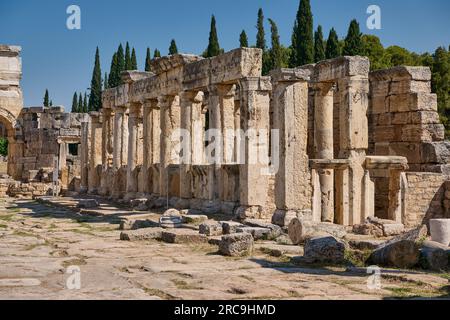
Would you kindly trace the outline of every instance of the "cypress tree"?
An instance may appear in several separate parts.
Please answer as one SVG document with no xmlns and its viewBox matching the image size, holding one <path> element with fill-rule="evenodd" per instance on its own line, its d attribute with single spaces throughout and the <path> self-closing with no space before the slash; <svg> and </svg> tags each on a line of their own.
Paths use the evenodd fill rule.
<svg viewBox="0 0 450 320">
<path fill-rule="evenodd" d="M 93 111 L 97 111 L 101 109 L 101 100 L 102 84 L 102 80 L 100 62 L 99 50 L 97 46 L 95 57 L 95 60 L 93 72 L 91 81 L 89 101 L 88 106 L 89 104 L 89 110 Z"/>
<path fill-rule="evenodd" d="M 137 61 L 136 52 L 134 48 L 132 49 L 131 60 L 131 70 L 138 70 Z"/>
<path fill-rule="evenodd" d="M 125 71 L 125 60 L 124 53 L 123 49 L 122 44 L 120 44 L 117 53 L 117 68 L 116 79 L 117 85 L 118 85 L 122 84 L 121 73 L 121 72 Z"/>
<path fill-rule="evenodd" d="M 315 37 L 314 56 L 314 61 L 317 62 L 324 60 L 325 60 L 325 52 L 323 36 L 322 28 L 319 24 L 317 31 L 315 33 Z"/>
<path fill-rule="evenodd" d="M 47 88 L 44 95 L 43 104 L 45 107 L 49 107 L 50 103 L 49 105 L 49 95 L 48 90 Z"/>
<path fill-rule="evenodd" d="M 124 70 L 132 70 L 132 67 L 131 56 L 129 43 L 127 41 L 126 45 L 125 54 L 125 65 Z"/>
<path fill-rule="evenodd" d="M 79 93 L 78 108 L 78 112 L 80 113 L 84 113 L 83 103 L 83 99 L 81 93 Z"/>
<path fill-rule="evenodd" d="M 178 49 L 174 38 L 173 40 L 172 38 L 171 43 L 169 49 L 169 55 L 173 55 L 178 53 Z"/>
<path fill-rule="evenodd" d="M 146 72 L 150 72 L 151 70 L 151 57 L 150 48 L 147 48 L 145 63 L 145 70 Z"/>
<path fill-rule="evenodd" d="M 334 28 L 333 27 L 330 31 L 326 46 L 326 51 L 325 53 L 326 59 L 330 59 L 338 57 L 341 55 L 340 52 L 338 36 Z"/>
<path fill-rule="evenodd" d="M 72 107 L 71 112 L 73 113 L 77 113 L 78 111 L 78 97 L 76 91 L 73 96 Z"/>
<path fill-rule="evenodd" d="M 207 48 L 205 54 L 204 52 L 204 57 L 209 58 L 209 57 L 213 57 L 219 55 L 222 51 L 219 43 L 216 26 L 216 20 L 214 15 L 212 15 L 211 20 L 210 30 L 208 47 Z"/>
<path fill-rule="evenodd" d="M 343 55 L 348 56 L 362 55 L 363 53 L 363 48 L 362 35 L 360 31 L 359 23 L 354 19 L 355 20 L 352 20 L 349 27 L 347 36 L 345 40 L 345 44 L 343 50 Z"/>
<path fill-rule="evenodd" d="M 271 19 L 269 19 L 269 22 L 271 26 L 271 43 L 272 47 L 270 51 L 270 58 L 269 71 L 273 69 L 281 68 L 283 66 L 283 62 L 282 49 L 280 42 L 280 39 L 277 26 L 275 22 Z"/>
<path fill-rule="evenodd" d="M 266 49 L 265 31 L 264 28 L 264 16 L 262 8 L 261 7 L 258 11 L 257 27 L 256 46 L 256 47 L 262 49 L 264 52 Z"/>
<path fill-rule="evenodd" d="M 294 23 L 293 32 L 292 31 L 291 42 L 290 50 L 289 63 L 289 67 L 291 68 L 295 68 L 297 65 L 297 38 L 298 30 L 297 19 Z"/>
<path fill-rule="evenodd" d="M 88 101 L 86 93 L 84 95 L 83 105 L 83 109 L 85 113 L 89 113 L 87 112 L 92 111 L 89 107 L 88 105 Z"/>
<path fill-rule="evenodd" d="M 109 81 L 108 74 L 109 73 L 105 72 L 103 84 L 104 86 L 104 90 L 108 89 L 109 87 L 108 83 Z"/>
<path fill-rule="evenodd" d="M 297 14 L 297 19 L 296 50 L 296 60 L 298 66 L 309 64 L 314 62 L 314 50 L 313 27 L 313 17 L 309 0 L 300 0 L 299 8 Z"/>
<path fill-rule="evenodd" d="M 108 87 L 111 88 L 115 87 L 118 85 L 117 80 L 118 64 L 117 57 L 117 53 L 114 53 L 114 54 L 112 58 L 109 76 L 108 81 Z"/>
<path fill-rule="evenodd" d="M 49 105 L 50 107 L 53 106 L 53 102 L 54 101 L 50 100 Z"/>
<path fill-rule="evenodd" d="M 153 57 L 154 55 L 154 58 L 160 58 L 161 56 L 161 54 L 159 50 L 157 49 L 155 49 L 154 53 Z"/>
<path fill-rule="evenodd" d="M 243 47 L 249 47 L 248 40 L 248 38 L 246 34 L 245 30 L 241 30 L 243 31 L 241 32 L 239 42 L 240 40 L 240 45 L 241 49 Z"/>
</svg>

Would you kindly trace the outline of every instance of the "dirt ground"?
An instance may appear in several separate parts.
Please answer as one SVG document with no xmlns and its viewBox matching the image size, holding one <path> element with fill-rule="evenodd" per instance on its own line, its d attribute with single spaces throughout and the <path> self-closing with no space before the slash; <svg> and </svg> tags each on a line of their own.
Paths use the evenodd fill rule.
<svg viewBox="0 0 450 320">
<path fill-rule="evenodd" d="M 384 270 L 381 276 L 381 289 L 368 289 L 367 282 L 369 275 L 363 272 L 346 271 L 346 267 L 302 266 L 294 263 L 290 256 L 273 257 L 260 250 L 255 250 L 254 256 L 245 258 L 228 258 L 217 254 L 217 247 L 209 244 L 183 245 L 151 241 L 128 242 L 119 240 L 120 231 L 116 220 L 83 216 L 63 208 L 50 207 L 32 200 L 0 199 L 0 299 L 228 299 L 375 299 L 398 298 L 449 298 L 449 275 L 424 273 L 419 271 L 406 271 Z"/>
</svg>

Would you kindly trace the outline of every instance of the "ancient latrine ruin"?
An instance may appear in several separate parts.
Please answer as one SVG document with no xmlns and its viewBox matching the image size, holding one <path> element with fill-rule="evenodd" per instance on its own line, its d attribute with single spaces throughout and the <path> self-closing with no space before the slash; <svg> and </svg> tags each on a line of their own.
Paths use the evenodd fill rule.
<svg viewBox="0 0 450 320">
<path fill-rule="evenodd" d="M 181 54 L 152 60 L 152 72 L 127 71 L 122 74 L 124 85 L 103 91 L 101 111 L 86 115 L 65 113 L 61 107 L 23 107 L 20 85 L 21 67 L 18 47 L 0 46 L 0 121 L 6 129 L 9 142 L 8 159 L 8 177 L 2 177 L 0 192 L 12 195 L 35 196 L 53 191 L 53 176 L 57 171 L 60 191 L 96 194 L 118 200 L 140 204 L 140 208 L 167 207 L 186 208 L 207 213 L 222 213 L 240 218 L 253 217 L 267 219 L 282 225 L 299 216 L 318 222 L 328 222 L 348 226 L 357 225 L 374 216 L 400 222 L 410 228 L 434 218 L 449 217 L 450 201 L 449 177 L 450 149 L 437 113 L 436 95 L 431 93 L 429 69 L 424 67 L 401 67 L 371 72 L 369 61 L 366 57 L 342 57 L 292 69 L 273 70 L 269 76 L 261 76 L 262 51 L 243 47 L 210 59 Z"/>
<path fill-rule="evenodd" d="M 253 217 L 271 219 L 282 225 L 291 216 L 307 216 L 318 222 L 329 222 L 349 226 L 362 223 L 369 217 L 376 216 L 413 226 L 421 223 L 424 218 L 446 215 L 445 185 L 449 152 L 443 138 L 443 126 L 439 123 L 435 95 L 430 93 L 430 72 L 428 68 L 400 67 L 371 73 L 369 61 L 366 57 L 343 57 L 293 69 L 273 70 L 269 76 L 261 76 L 262 53 L 259 49 L 240 48 L 213 58 L 204 59 L 198 56 L 179 54 L 152 60 L 153 73 L 133 71 L 123 72 L 124 85 L 103 92 L 103 107 L 100 113 L 91 113 L 90 121 L 82 127 L 81 190 L 123 200 L 144 203 L 149 207 L 170 207 L 195 209 L 207 212 L 219 212 L 243 218 Z M 190 134 L 182 137 L 179 129 L 184 129 Z M 417 190 L 424 194 L 417 199 Z"/>
</svg>

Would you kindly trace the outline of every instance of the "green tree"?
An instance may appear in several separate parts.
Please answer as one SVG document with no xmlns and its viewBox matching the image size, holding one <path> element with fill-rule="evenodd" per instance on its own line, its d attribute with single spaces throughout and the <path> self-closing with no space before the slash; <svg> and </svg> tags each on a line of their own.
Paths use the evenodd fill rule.
<svg viewBox="0 0 450 320">
<path fill-rule="evenodd" d="M 363 55 L 369 57 L 371 65 L 371 70 L 377 70 L 389 67 L 389 66 L 385 58 L 385 51 L 383 46 L 380 40 L 377 36 L 373 35 L 362 35 L 363 49 Z"/>
<path fill-rule="evenodd" d="M 280 43 L 280 39 L 277 25 L 276 24 L 272 19 L 268 19 L 269 22 L 271 26 L 271 43 L 270 56 L 269 71 L 273 69 L 277 69 L 283 67 L 283 51 L 282 47 Z"/>
<path fill-rule="evenodd" d="M 131 70 L 138 70 L 137 61 L 136 53 L 135 48 L 132 49 L 131 60 Z"/>
<path fill-rule="evenodd" d="M 298 43 L 297 39 L 298 29 L 297 20 L 295 20 L 291 38 L 291 42 L 289 60 L 289 66 L 290 68 L 294 68 L 298 65 L 297 62 L 297 43 Z"/>
<path fill-rule="evenodd" d="M 314 55 L 314 61 L 317 62 L 324 60 L 325 60 L 325 52 L 323 36 L 322 28 L 319 24 L 317 31 L 316 30 L 315 34 Z"/>
<path fill-rule="evenodd" d="M 94 67 L 91 81 L 89 101 L 88 106 L 89 104 L 89 110 L 96 111 L 100 110 L 102 105 L 101 99 L 102 89 L 102 81 L 99 50 L 97 46 L 96 50 Z"/>
<path fill-rule="evenodd" d="M 350 23 L 346 39 L 345 40 L 345 44 L 343 50 L 343 55 L 346 56 L 352 56 L 361 55 L 364 53 L 363 50 L 363 46 L 362 35 L 360 31 L 359 23 L 354 19 Z"/>
<path fill-rule="evenodd" d="M 91 111 L 88 104 L 88 100 L 86 92 L 84 95 L 83 104 L 83 109 L 85 113 L 89 113 L 87 112 L 92 111 L 92 109 Z"/>
<path fill-rule="evenodd" d="M 258 13 L 257 24 L 256 29 L 257 27 L 256 43 L 256 47 L 261 49 L 264 51 L 267 49 L 266 44 L 265 36 L 264 23 L 264 16 L 262 8 L 259 8 Z"/>
<path fill-rule="evenodd" d="M 47 88 L 44 95 L 43 104 L 45 107 L 49 107 L 50 106 L 49 99 L 49 93 Z"/>
<path fill-rule="evenodd" d="M 159 50 L 157 49 L 155 49 L 154 53 L 153 57 L 154 55 L 154 58 L 160 58 L 161 56 L 161 54 Z"/>
<path fill-rule="evenodd" d="M 118 86 L 119 85 L 123 83 L 122 81 L 121 74 L 124 70 L 125 72 L 125 59 L 122 44 L 120 44 L 117 53 L 117 68 L 116 81 L 118 82 Z"/>
<path fill-rule="evenodd" d="M 325 53 L 326 59 L 332 59 L 341 56 L 338 36 L 334 28 L 333 27 L 330 31 L 326 46 L 326 51 Z"/>
<path fill-rule="evenodd" d="M 432 75 L 432 91 L 437 94 L 438 102 L 438 110 L 441 116 L 441 120 L 442 120 L 446 128 L 446 136 L 448 137 L 450 134 L 450 125 L 449 121 L 450 117 L 450 54 L 445 47 L 439 47 L 435 52 L 433 56 Z"/>
<path fill-rule="evenodd" d="M 241 49 L 243 47 L 249 47 L 248 38 L 246 33 L 243 29 L 240 35 L 240 39 L 239 40 Z"/>
<path fill-rule="evenodd" d="M 386 60 L 387 66 L 388 67 L 398 66 L 402 65 L 406 66 L 410 66 L 414 64 L 414 62 L 410 52 L 404 48 L 397 46 L 391 46 L 387 48 L 386 47 L 384 59 Z"/>
<path fill-rule="evenodd" d="M 132 63 L 131 58 L 130 47 L 128 42 L 126 42 L 125 57 L 125 65 L 124 70 L 132 70 Z"/>
<path fill-rule="evenodd" d="M 298 66 L 309 64 L 314 62 L 314 50 L 313 21 L 313 17 L 309 0 L 300 0 L 299 8 L 297 14 L 297 24 L 295 40 L 296 44 L 296 62 Z"/>
<path fill-rule="evenodd" d="M 83 102 L 82 94 L 80 93 L 79 92 L 78 108 L 78 112 L 80 113 L 84 113 Z"/>
<path fill-rule="evenodd" d="M 72 105 L 72 107 L 71 112 L 73 113 L 77 113 L 78 111 L 78 97 L 76 91 L 73 96 Z"/>
<path fill-rule="evenodd" d="M 145 65 L 145 70 L 146 72 L 150 72 L 151 70 L 151 57 L 150 48 L 147 48 L 146 54 Z"/>
<path fill-rule="evenodd" d="M 118 73 L 118 69 L 117 52 L 113 54 L 113 55 L 111 63 L 109 76 L 108 81 L 108 86 L 111 88 L 113 88 L 119 85 L 118 79 L 119 81 Z"/>
<path fill-rule="evenodd" d="M 222 53 L 219 42 L 218 37 L 216 26 L 216 20 L 214 15 L 212 15 L 210 29 L 208 46 L 203 56 L 207 58 L 216 56 Z"/>
<path fill-rule="evenodd" d="M 0 140 L 0 155 L 4 157 L 7 157 L 8 153 L 8 139 L 6 138 L 1 137 Z"/>
<path fill-rule="evenodd" d="M 172 39 L 171 42 L 169 49 L 169 55 L 173 55 L 178 53 L 178 49 L 176 43 L 174 39 Z"/>
<path fill-rule="evenodd" d="M 105 72 L 103 83 L 104 87 L 104 91 L 105 90 L 109 88 L 108 82 L 109 82 L 108 74 L 109 73 Z"/>
</svg>

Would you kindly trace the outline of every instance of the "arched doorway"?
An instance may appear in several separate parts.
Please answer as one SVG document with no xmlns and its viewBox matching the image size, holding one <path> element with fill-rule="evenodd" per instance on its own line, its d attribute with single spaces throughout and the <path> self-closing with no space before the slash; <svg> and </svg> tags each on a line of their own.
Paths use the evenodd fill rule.
<svg viewBox="0 0 450 320">
<path fill-rule="evenodd" d="M 14 115 L 4 108 L 0 107 L 0 174 L 7 174 L 16 179 L 17 179 L 18 174 L 17 170 L 18 166 L 16 159 L 21 156 L 21 148 L 19 151 L 19 146 L 16 139 L 16 131 L 18 127 L 17 121 Z"/>
</svg>

